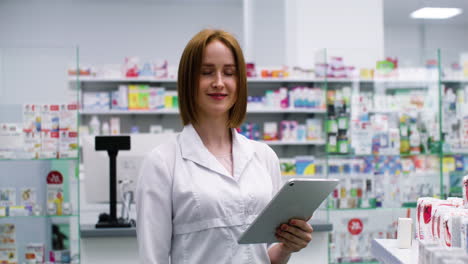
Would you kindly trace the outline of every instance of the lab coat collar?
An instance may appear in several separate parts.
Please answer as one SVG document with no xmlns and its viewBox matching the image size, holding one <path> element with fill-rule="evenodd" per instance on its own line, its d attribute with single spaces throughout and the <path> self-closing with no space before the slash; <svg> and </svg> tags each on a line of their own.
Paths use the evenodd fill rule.
<svg viewBox="0 0 468 264">
<path fill-rule="evenodd" d="M 248 163 L 252 158 L 254 154 L 254 149 L 248 139 L 237 133 L 236 129 L 232 129 L 233 149 L 233 171 L 234 177 L 230 176 L 228 172 L 216 158 L 204 145 L 200 137 L 191 124 L 184 127 L 180 135 L 180 145 L 182 157 L 192 161 L 206 168 L 228 177 L 230 178 L 239 179 L 241 175 Z"/>
</svg>

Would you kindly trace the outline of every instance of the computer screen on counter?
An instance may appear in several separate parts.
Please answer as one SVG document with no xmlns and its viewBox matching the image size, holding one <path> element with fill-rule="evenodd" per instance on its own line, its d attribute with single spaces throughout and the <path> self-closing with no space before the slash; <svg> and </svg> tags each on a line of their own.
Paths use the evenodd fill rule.
<svg viewBox="0 0 468 264">
<path fill-rule="evenodd" d="M 109 203 L 109 159 L 107 151 L 95 151 L 95 136 L 84 136 L 82 141 L 83 157 L 84 187 L 84 192 L 85 198 L 88 203 Z M 119 151 L 117 158 L 117 201 L 121 202 L 121 186 L 120 181 L 132 182 L 125 188 L 135 192 L 136 185 L 141 164 L 146 154 L 160 144 L 167 141 L 169 137 L 175 137 L 176 133 L 164 133 L 160 134 L 131 134 L 131 151 Z"/>
</svg>

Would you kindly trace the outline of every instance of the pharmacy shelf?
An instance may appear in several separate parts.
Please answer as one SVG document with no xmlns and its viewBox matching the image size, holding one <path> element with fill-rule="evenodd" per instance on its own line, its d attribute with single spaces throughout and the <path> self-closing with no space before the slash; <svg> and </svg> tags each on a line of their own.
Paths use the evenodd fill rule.
<svg viewBox="0 0 468 264">
<path fill-rule="evenodd" d="M 250 114 L 257 114 L 266 113 L 264 114 L 273 113 L 279 114 L 284 113 L 300 113 L 319 114 L 325 114 L 327 110 L 323 109 L 309 109 L 305 108 L 287 109 L 271 109 L 265 108 L 263 109 L 247 109 L 247 113 Z"/>
<path fill-rule="evenodd" d="M 437 79 L 375 79 L 343 78 L 311 78 L 289 77 L 283 78 L 248 78 L 247 83 L 322 83 L 326 82 L 333 83 L 386 83 L 428 83 L 437 82 Z M 119 83 L 176 83 L 178 79 L 160 79 L 149 77 L 121 78 L 112 78 L 85 76 L 80 76 L 78 80 L 84 83 L 114 82 Z M 458 80 L 443 80 L 446 82 L 468 82 L 468 79 L 460 79 Z M 75 76 L 69 76 L 69 82 L 76 82 L 78 78 Z"/>
<path fill-rule="evenodd" d="M 447 83 L 451 82 L 456 83 L 466 83 L 468 82 L 468 78 L 451 78 L 447 79 L 442 79 L 442 82 L 447 82 Z"/>
<path fill-rule="evenodd" d="M 74 158 L 58 158 L 60 159 L 54 158 L 41 158 L 37 159 L 33 158 L 21 158 L 23 157 L 15 158 L 6 158 L 0 157 L 0 162 L 5 161 L 11 162 L 12 161 L 35 161 L 33 162 L 40 161 L 78 161 L 79 159 L 78 157 Z"/>
<path fill-rule="evenodd" d="M 457 155 L 468 154 L 468 149 L 458 149 L 448 152 L 444 152 L 443 154 L 444 156 Z"/>
<path fill-rule="evenodd" d="M 175 79 L 160 79 L 148 77 L 123 78 L 106 78 L 86 76 L 81 76 L 78 80 L 83 83 L 103 83 L 107 82 L 124 83 L 175 83 L 178 81 Z M 69 77 L 69 82 L 76 82 L 77 78 L 73 76 L 74 77 Z"/>
<path fill-rule="evenodd" d="M 328 157 L 331 158 L 347 158 L 366 157 L 377 157 L 381 156 L 384 157 L 391 156 L 405 158 L 405 157 L 422 156 L 427 156 L 425 157 L 432 156 L 439 156 L 439 154 L 437 153 L 429 153 L 409 154 L 361 154 L 357 154 L 345 153 L 341 154 L 337 153 L 328 153 Z M 454 155 L 452 154 L 445 154 L 448 155 Z"/>
<path fill-rule="evenodd" d="M 112 110 L 100 111 L 84 110 L 80 111 L 80 114 L 85 115 L 168 115 L 179 114 L 179 109 L 161 109 L 159 110 Z M 321 109 L 310 109 L 304 108 L 302 109 L 248 109 L 247 112 L 249 114 L 268 114 L 272 113 L 279 114 L 298 113 L 311 114 L 325 114 L 327 110 Z"/>
<path fill-rule="evenodd" d="M 327 210 L 333 213 L 334 212 L 356 211 L 378 211 L 376 212 L 385 211 L 403 210 L 410 209 L 415 209 L 415 207 L 407 207 L 401 206 L 403 207 L 382 207 L 362 208 L 329 208 L 325 209 L 325 208 L 319 210 L 327 211 L 325 210 Z"/>
<path fill-rule="evenodd" d="M 97 77 L 83 76 L 78 78 L 80 82 L 115 82 L 126 83 L 130 82 L 131 83 L 176 83 L 178 79 L 160 79 L 148 77 L 123 78 L 105 78 Z M 287 77 L 285 78 L 247 78 L 248 83 L 287 83 L 285 82 L 302 83 L 325 82 L 324 78 L 299 78 Z M 69 77 L 69 82 L 77 82 L 77 77 Z"/>
<path fill-rule="evenodd" d="M 304 78 L 290 77 L 286 77 L 284 78 L 248 78 L 247 81 L 249 83 L 312 83 L 317 82 L 321 83 L 325 82 L 325 78 Z"/>
<path fill-rule="evenodd" d="M 376 239 L 372 241 L 371 250 L 372 255 L 379 261 L 384 264 L 413 264 L 418 263 L 418 241 L 414 240 L 410 249 L 401 249 L 397 248 L 396 239 Z"/>
<path fill-rule="evenodd" d="M 351 79 L 347 78 L 340 79 L 342 78 L 328 78 L 326 81 L 329 83 L 372 83 L 393 84 L 391 83 L 398 84 L 406 84 L 410 86 L 417 84 L 425 84 L 437 82 L 439 81 L 436 79 L 399 79 L 391 78 L 385 79 L 387 78 L 375 79 L 363 79 L 355 78 Z"/>
<path fill-rule="evenodd" d="M 288 180 L 292 178 L 326 178 L 326 175 L 324 174 L 307 175 L 296 174 L 286 175 L 284 175 L 283 173 L 282 178 L 285 178 L 283 179 Z"/>
<path fill-rule="evenodd" d="M 405 112 L 418 113 L 427 112 L 423 109 L 406 109 L 402 110 L 390 109 L 375 109 L 367 111 L 372 114 L 397 114 Z"/>
<path fill-rule="evenodd" d="M 362 262 L 356 261 L 358 262 L 341 262 L 337 263 L 339 262 L 331 263 L 332 264 L 381 264 L 377 261 L 366 261 Z"/>
<path fill-rule="evenodd" d="M 282 146 L 295 145 L 299 146 L 306 145 L 324 145 L 326 144 L 325 140 L 316 140 L 312 141 L 260 141 L 267 144 L 271 146 Z"/>
<path fill-rule="evenodd" d="M 0 219 L 15 219 L 19 218 L 21 219 L 25 218 L 32 219 L 41 219 L 46 218 L 55 219 L 59 219 L 64 218 L 64 219 L 75 218 L 79 217 L 79 215 L 77 214 L 74 214 L 70 215 L 38 215 L 20 216 L 0 216 Z M 60 220 L 56 220 L 58 221 Z"/>
<path fill-rule="evenodd" d="M 85 115 L 164 115 L 179 114 L 179 113 L 178 109 L 161 109 L 159 110 L 115 110 L 99 111 L 83 110 L 79 112 L 80 114 Z"/>
</svg>

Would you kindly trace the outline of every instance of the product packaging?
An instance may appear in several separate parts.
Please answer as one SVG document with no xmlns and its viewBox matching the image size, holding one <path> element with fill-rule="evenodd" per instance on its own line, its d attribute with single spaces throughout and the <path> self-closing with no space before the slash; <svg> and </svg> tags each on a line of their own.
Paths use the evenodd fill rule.
<svg viewBox="0 0 468 264">
<path fill-rule="evenodd" d="M 41 121 L 40 110 L 40 106 L 35 104 L 26 104 L 24 105 L 23 106 L 23 130 L 25 133 L 34 132 L 40 132 L 41 130 Z"/>
<path fill-rule="evenodd" d="M 159 59 L 160 60 L 156 60 L 156 61 L 154 64 L 155 78 L 157 79 L 161 79 L 168 78 L 168 61 Z"/>
<path fill-rule="evenodd" d="M 41 145 L 42 143 L 41 136 L 40 132 L 24 132 L 24 144 L 25 158 L 38 159 L 41 151 Z"/>
<path fill-rule="evenodd" d="M 62 158 L 76 158 L 78 155 L 78 133 L 75 131 L 61 131 L 59 139 L 59 157 Z"/>
<path fill-rule="evenodd" d="M 264 129 L 263 135 L 263 139 L 267 141 L 278 140 L 278 127 L 276 122 L 265 122 L 263 127 Z"/>
<path fill-rule="evenodd" d="M 464 176 L 463 179 L 462 189 L 464 202 L 465 208 L 468 208 L 468 176 Z"/>
<path fill-rule="evenodd" d="M 37 203 L 37 196 L 36 189 L 32 187 L 28 187 L 24 188 L 21 188 L 20 191 L 20 205 L 33 208 Z"/>
<path fill-rule="evenodd" d="M 307 130 L 306 134 L 306 139 L 309 140 L 313 141 L 316 140 L 321 140 L 322 138 L 322 121 L 319 119 L 312 119 L 308 118 L 310 119 L 306 119 L 306 130 Z"/>
<path fill-rule="evenodd" d="M 55 205 L 56 212 L 55 215 L 62 215 L 62 211 L 64 198 L 63 187 L 63 175 L 58 171 L 51 171 L 47 176 L 47 200 L 48 212 L 51 205 Z M 48 213 L 52 212 L 52 210 Z"/>
<path fill-rule="evenodd" d="M 77 126 L 78 122 L 77 117 L 78 119 L 78 108 L 77 104 L 71 103 L 69 104 L 64 104 L 60 105 L 59 122 L 59 130 L 62 131 L 72 131 L 77 132 Z"/>
<path fill-rule="evenodd" d="M 113 117 L 111 118 L 110 119 L 110 134 L 113 135 L 120 135 L 120 118 L 118 117 Z"/>
<path fill-rule="evenodd" d="M 285 176 L 292 176 L 296 175 L 296 168 L 295 159 L 281 159 L 280 162 L 280 166 L 282 175 Z"/>
<path fill-rule="evenodd" d="M 71 259 L 71 257 L 70 250 L 53 250 L 49 252 L 49 261 L 53 262 L 54 263 L 70 263 Z"/>
<path fill-rule="evenodd" d="M 137 85 L 128 85 L 128 109 L 131 110 L 137 110 L 139 106 L 138 101 L 139 103 L 139 89 Z"/>
<path fill-rule="evenodd" d="M 40 158 L 49 159 L 54 158 L 52 159 L 59 158 L 58 152 L 59 138 L 59 132 L 54 132 L 45 130 L 41 132 L 41 139 L 42 141 L 41 146 L 41 150 L 39 156 Z"/>
<path fill-rule="evenodd" d="M 15 206 L 16 204 L 16 189 L 14 188 L 0 188 L 0 206 L 2 207 L 6 207 Z"/>
<path fill-rule="evenodd" d="M 137 109 L 141 110 L 145 110 L 149 109 L 149 86 L 147 85 L 138 85 L 138 94 Z"/>
<path fill-rule="evenodd" d="M 316 174 L 315 167 L 315 160 L 313 156 L 298 156 L 297 155 L 295 165 L 296 163 L 296 172 L 298 175 L 311 176 L 315 175 Z"/>
<path fill-rule="evenodd" d="M 34 261 L 34 263 L 44 263 L 45 261 L 45 245 L 42 243 L 29 243 L 26 245 L 25 254 L 25 259 L 28 261 Z"/>
<path fill-rule="evenodd" d="M 82 105 L 83 110 L 92 111 L 108 111 L 110 108 L 111 104 L 111 100 L 109 92 L 84 92 L 83 95 L 83 107 Z"/>
<path fill-rule="evenodd" d="M 139 76 L 139 64 L 140 60 L 138 57 L 132 56 L 134 57 L 126 57 L 123 66 L 123 76 L 127 77 L 128 78 L 134 78 Z"/>
<path fill-rule="evenodd" d="M 468 218 L 463 218 L 461 221 L 460 241 L 461 248 L 465 251 L 466 254 L 468 254 Z"/>
<path fill-rule="evenodd" d="M 14 263 L 14 264 L 18 263 L 16 237 L 16 228 L 15 224 L 0 224 L 0 263 Z"/>
<path fill-rule="evenodd" d="M 0 159 L 9 159 L 18 157 L 18 155 L 23 153 L 24 149 L 23 142 L 24 144 L 24 139 L 21 127 L 19 124 L 0 123 Z"/>
<path fill-rule="evenodd" d="M 424 222 L 430 223 L 429 222 L 431 217 L 432 217 L 431 213 L 432 209 L 433 208 L 425 205 L 430 201 L 436 200 L 434 198 L 428 197 L 420 197 L 422 198 L 418 198 L 417 202 L 416 217 L 417 217 L 416 222 L 416 231 L 417 239 L 421 241 L 426 239 L 426 236 L 424 228 Z"/>
<path fill-rule="evenodd" d="M 177 92 L 175 91 L 167 91 L 165 92 L 164 101 L 164 108 L 168 109 L 172 109 L 177 108 L 177 103 L 178 105 L 177 98 Z"/>
</svg>

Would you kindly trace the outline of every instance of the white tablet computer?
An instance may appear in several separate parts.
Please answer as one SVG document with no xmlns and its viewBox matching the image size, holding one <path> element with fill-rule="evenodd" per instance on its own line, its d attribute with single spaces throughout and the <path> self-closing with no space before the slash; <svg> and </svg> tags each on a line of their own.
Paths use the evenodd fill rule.
<svg viewBox="0 0 468 264">
<path fill-rule="evenodd" d="M 280 190 L 248 228 L 241 236 L 238 241 L 239 244 L 268 243 L 273 243 L 278 242 L 275 236 L 276 229 L 281 224 L 286 223 L 292 218 L 305 220 L 310 218 L 314 212 L 334 189 L 340 180 L 333 179 L 314 179 L 294 178 L 287 181 Z"/>
</svg>

